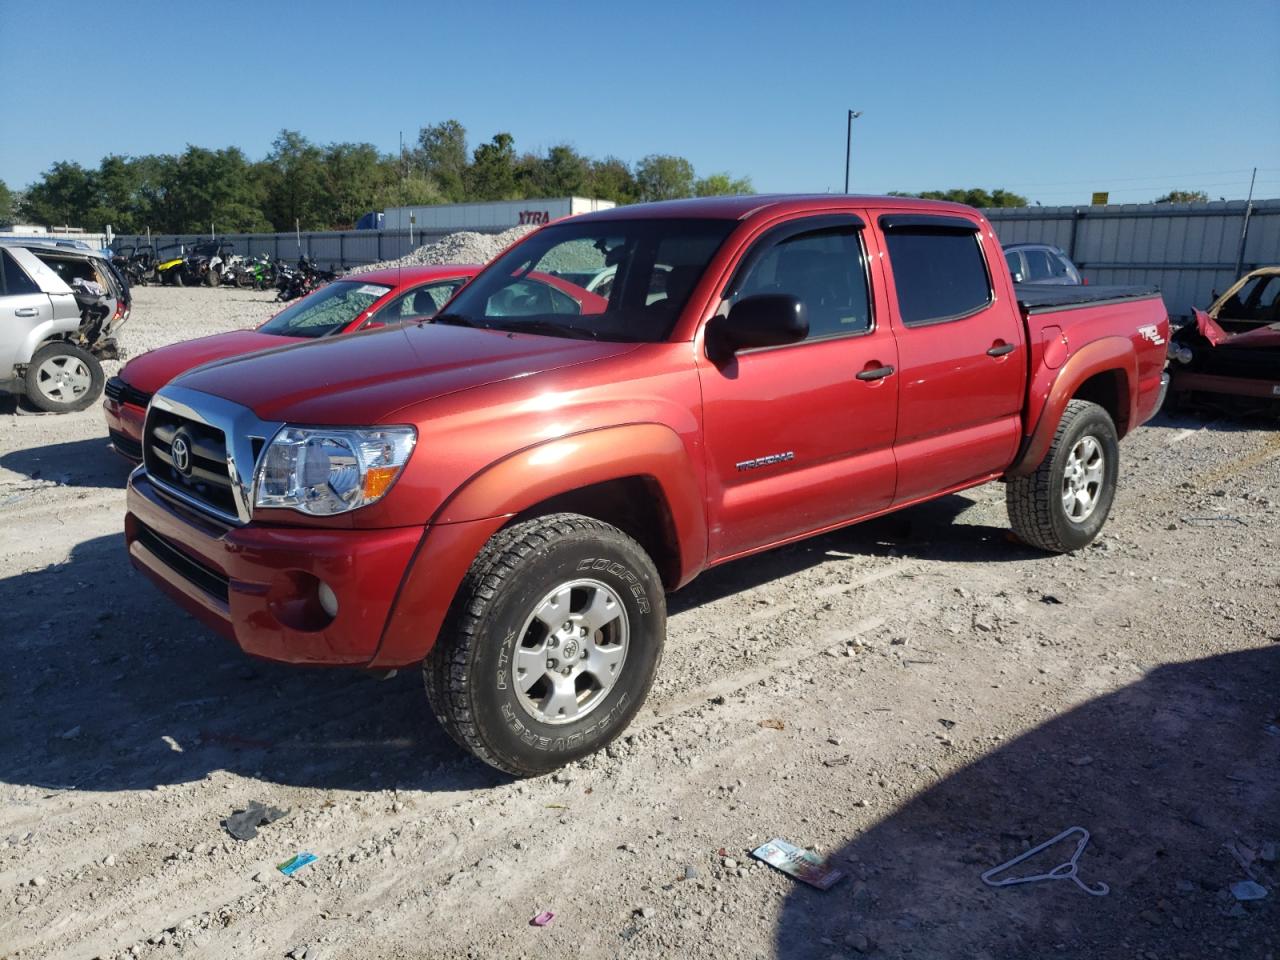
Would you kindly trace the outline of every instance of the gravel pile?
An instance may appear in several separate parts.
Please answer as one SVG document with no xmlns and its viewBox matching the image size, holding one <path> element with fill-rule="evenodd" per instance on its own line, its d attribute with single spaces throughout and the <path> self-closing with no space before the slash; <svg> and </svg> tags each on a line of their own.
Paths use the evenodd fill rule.
<svg viewBox="0 0 1280 960">
<path fill-rule="evenodd" d="M 356 275 L 376 270 L 412 266 L 456 263 L 461 264 L 485 264 L 514 242 L 532 230 L 532 226 L 523 225 L 511 228 L 501 233 L 493 234 L 464 231 L 453 233 L 418 248 L 401 258 L 352 268 L 347 275 Z"/>
</svg>

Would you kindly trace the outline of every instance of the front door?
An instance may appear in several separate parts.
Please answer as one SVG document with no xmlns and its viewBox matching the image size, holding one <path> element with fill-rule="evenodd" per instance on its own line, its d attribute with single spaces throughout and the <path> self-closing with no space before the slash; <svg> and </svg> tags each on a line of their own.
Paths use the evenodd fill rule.
<svg viewBox="0 0 1280 960">
<path fill-rule="evenodd" d="M 861 219 L 851 216 L 800 217 L 767 231 L 748 249 L 726 292 L 721 314 L 742 298 L 761 293 L 790 293 L 804 302 L 809 322 L 808 339 L 791 345 L 742 351 L 716 364 L 704 355 L 699 358 L 708 476 L 709 558 L 713 563 L 883 509 L 892 502 L 896 474 L 892 451 L 897 405 L 896 350 L 891 325 L 880 320 L 880 303 L 874 311 L 866 245 Z"/>
</svg>

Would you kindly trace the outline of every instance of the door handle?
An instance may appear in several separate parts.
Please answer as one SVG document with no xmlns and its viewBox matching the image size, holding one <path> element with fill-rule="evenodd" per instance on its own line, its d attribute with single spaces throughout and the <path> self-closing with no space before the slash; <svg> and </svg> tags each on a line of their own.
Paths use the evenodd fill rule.
<svg viewBox="0 0 1280 960">
<path fill-rule="evenodd" d="M 855 375 L 857 380 L 864 381 L 874 381 L 882 379 L 891 375 L 895 372 L 895 367 L 888 365 L 865 369 Z"/>
<path fill-rule="evenodd" d="M 994 345 L 986 351 L 987 355 L 993 357 L 999 357 L 1009 354 L 1015 350 L 1015 344 L 1004 343 L 1002 344 Z"/>
<path fill-rule="evenodd" d="M 27 307 L 23 308 L 16 308 L 14 311 L 15 316 L 22 317 L 33 317 L 37 316 L 39 312 L 38 308 L 32 307 Z"/>
</svg>

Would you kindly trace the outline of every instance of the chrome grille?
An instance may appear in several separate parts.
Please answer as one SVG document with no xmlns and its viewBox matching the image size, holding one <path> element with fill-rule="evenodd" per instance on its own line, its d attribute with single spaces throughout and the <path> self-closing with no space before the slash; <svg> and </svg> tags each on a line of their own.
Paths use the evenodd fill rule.
<svg viewBox="0 0 1280 960">
<path fill-rule="evenodd" d="M 223 398 L 169 383 L 155 394 L 149 406 L 143 437 L 143 461 L 147 473 L 157 490 L 230 524 L 241 525 L 252 520 L 253 472 L 266 443 L 283 424 L 259 419 L 249 408 Z"/>
<path fill-rule="evenodd" d="M 210 508 L 216 513 L 233 518 L 238 514 L 228 467 L 226 437 L 222 429 L 161 409 L 153 409 L 148 415 L 144 445 L 144 460 L 149 476 Z"/>
</svg>

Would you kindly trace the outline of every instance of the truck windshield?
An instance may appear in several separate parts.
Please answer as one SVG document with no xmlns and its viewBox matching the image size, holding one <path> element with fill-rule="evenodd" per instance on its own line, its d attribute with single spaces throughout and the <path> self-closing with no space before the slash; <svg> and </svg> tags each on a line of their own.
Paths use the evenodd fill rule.
<svg viewBox="0 0 1280 960">
<path fill-rule="evenodd" d="M 736 220 L 637 219 L 632 220 L 568 222 L 543 229 L 498 259 L 458 294 L 436 321 L 545 335 L 629 342 L 657 342 L 665 339 L 715 252 L 736 225 Z"/>
<path fill-rule="evenodd" d="M 320 338 L 344 329 L 375 302 L 391 291 L 391 286 L 350 281 L 335 281 L 302 298 L 276 315 L 259 328 L 259 332 L 282 336 Z"/>
</svg>

